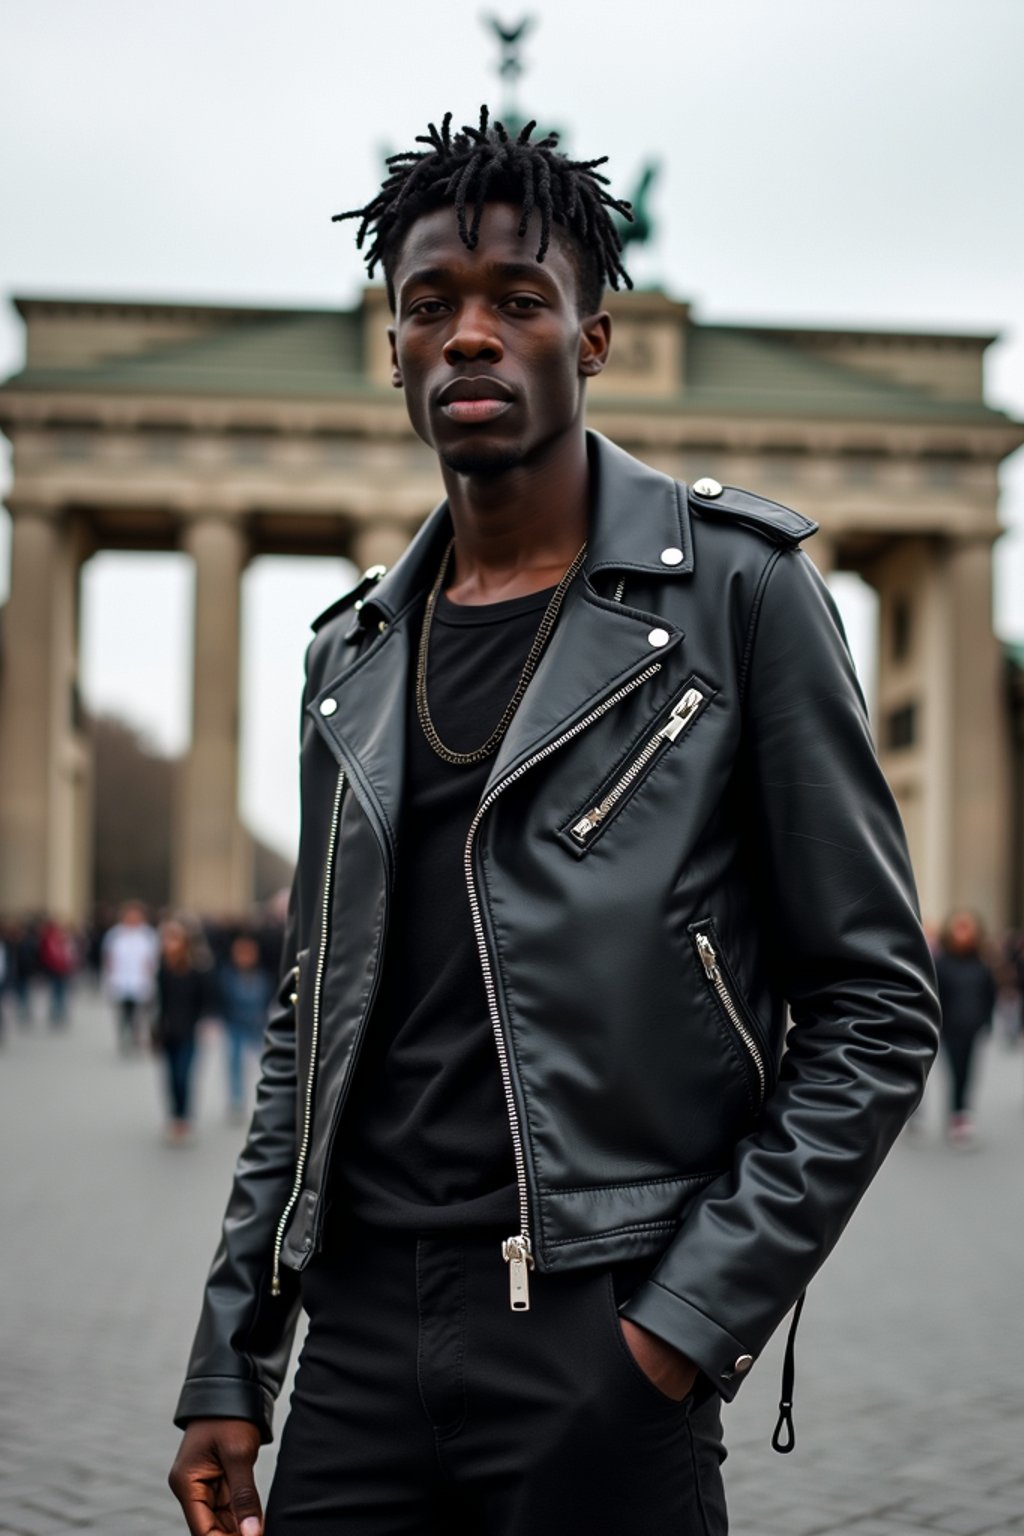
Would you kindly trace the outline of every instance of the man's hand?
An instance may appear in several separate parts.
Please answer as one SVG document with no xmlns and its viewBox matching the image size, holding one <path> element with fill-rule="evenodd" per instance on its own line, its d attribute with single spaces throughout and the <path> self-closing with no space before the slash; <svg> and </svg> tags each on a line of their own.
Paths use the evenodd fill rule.
<svg viewBox="0 0 1024 1536">
<path fill-rule="evenodd" d="M 263 1536 L 262 1508 L 253 1473 L 261 1438 L 258 1426 L 247 1420 L 220 1418 L 195 1419 L 189 1423 L 167 1481 L 182 1507 L 191 1536 Z"/>
<path fill-rule="evenodd" d="M 628 1318 L 620 1316 L 619 1320 L 624 1334 L 626 1343 L 641 1369 L 665 1395 L 680 1402 L 692 1390 L 700 1368 L 684 1354 L 659 1336 Z"/>
</svg>

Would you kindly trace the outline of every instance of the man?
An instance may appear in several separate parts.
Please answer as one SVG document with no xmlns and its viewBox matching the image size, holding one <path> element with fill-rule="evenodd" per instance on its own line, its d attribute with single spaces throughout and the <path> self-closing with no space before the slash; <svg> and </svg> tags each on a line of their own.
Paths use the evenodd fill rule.
<svg viewBox="0 0 1024 1536">
<path fill-rule="evenodd" d="M 873 752 L 866 714 L 834 602 L 799 542 L 817 527 L 799 514 L 705 480 L 688 490 L 584 430 L 585 385 L 607 362 L 611 328 L 601 288 L 624 277 L 599 161 L 570 162 L 528 128 L 514 141 L 482 111 L 478 129 L 430 128 L 423 152 L 391 157 L 389 179 L 360 216 L 392 302 L 393 375 L 417 434 L 437 452 L 447 494 L 389 573 L 376 568 L 314 623 L 301 716 L 302 834 L 277 1000 L 270 1010 L 257 1109 L 238 1170 L 176 1419 L 187 1430 L 170 1480 L 194 1533 L 263 1529 L 252 1469 L 283 1376 L 300 1300 L 310 1324 L 267 1511 L 268 1536 L 471 1532 L 479 1536 L 724 1532 L 720 1411 L 829 1251 L 921 1092 L 938 1037 L 934 979 L 899 817 Z"/>
</svg>

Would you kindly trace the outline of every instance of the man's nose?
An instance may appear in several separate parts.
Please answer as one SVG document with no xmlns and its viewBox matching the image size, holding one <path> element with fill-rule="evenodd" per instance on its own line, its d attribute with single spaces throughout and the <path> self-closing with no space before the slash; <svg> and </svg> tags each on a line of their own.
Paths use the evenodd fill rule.
<svg viewBox="0 0 1024 1536">
<path fill-rule="evenodd" d="M 443 356 L 448 363 L 454 365 L 465 362 L 478 360 L 493 362 L 500 360 L 504 352 L 494 326 L 492 314 L 488 306 L 466 305 L 459 311 L 457 322 L 443 348 Z"/>
</svg>

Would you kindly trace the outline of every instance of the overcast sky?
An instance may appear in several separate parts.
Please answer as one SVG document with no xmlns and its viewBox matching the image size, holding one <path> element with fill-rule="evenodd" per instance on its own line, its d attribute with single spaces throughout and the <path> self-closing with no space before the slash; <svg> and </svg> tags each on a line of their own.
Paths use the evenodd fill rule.
<svg viewBox="0 0 1024 1536">
<path fill-rule="evenodd" d="M 1024 416 L 1024 199 L 1021 195 L 1023 0 L 700 0 L 544 0 L 497 11 L 509 23 L 529 9 L 539 22 L 527 44 L 523 104 L 546 125 L 568 128 L 575 154 L 609 153 L 615 188 L 627 194 L 648 156 L 663 162 L 654 200 L 658 239 L 631 270 L 693 303 L 701 320 L 905 327 L 1001 333 L 988 358 L 989 401 Z M 481 100 L 500 104 L 495 44 L 465 0 L 397 0 L 372 6 L 336 0 L 188 0 L 142 5 L 136 0 L 2 0 L 0 21 L 0 376 L 20 366 L 23 340 L 9 295 L 120 297 L 330 306 L 354 301 L 362 277 L 351 225 L 331 224 L 330 214 L 362 202 L 377 186 L 381 151 L 408 147 L 429 118 L 474 121 Z M 100 555 L 84 579 L 83 678 L 87 701 L 131 717 L 160 748 L 179 750 L 188 738 L 190 573 L 183 558 Z M 342 562 L 265 561 L 252 566 L 245 580 L 242 809 L 253 827 L 291 853 L 296 831 L 295 748 L 298 695 L 309 619 L 348 583 Z M 1004 536 L 997 549 L 997 627 L 1005 637 L 1024 638 L 1024 452 L 1004 470 Z M 840 586 L 859 656 L 868 655 L 862 604 Z M 7 518 L 0 515 L 0 599 L 7 587 Z"/>
</svg>

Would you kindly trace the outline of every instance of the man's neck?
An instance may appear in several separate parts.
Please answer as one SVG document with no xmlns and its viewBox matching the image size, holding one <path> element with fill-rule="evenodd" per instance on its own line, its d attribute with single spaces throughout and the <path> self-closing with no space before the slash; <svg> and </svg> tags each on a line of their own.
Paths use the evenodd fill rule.
<svg viewBox="0 0 1024 1536">
<path fill-rule="evenodd" d="M 583 432 L 559 442 L 554 450 L 496 476 L 462 475 L 442 466 L 455 537 L 454 572 L 445 592 L 452 601 L 468 604 L 488 603 L 524 595 L 557 584 L 587 536 L 589 516 L 589 473 Z"/>
</svg>

